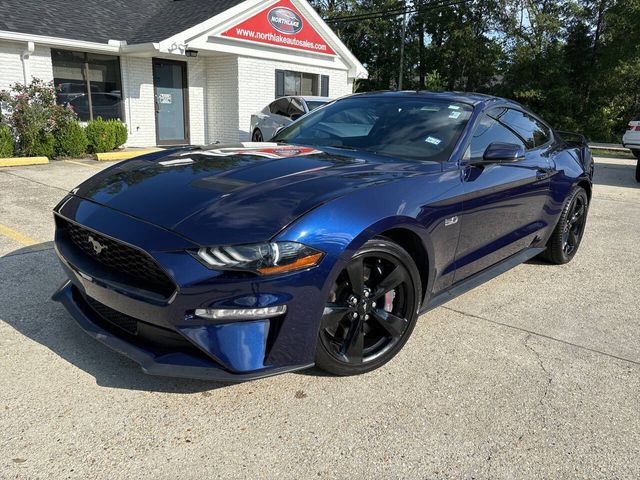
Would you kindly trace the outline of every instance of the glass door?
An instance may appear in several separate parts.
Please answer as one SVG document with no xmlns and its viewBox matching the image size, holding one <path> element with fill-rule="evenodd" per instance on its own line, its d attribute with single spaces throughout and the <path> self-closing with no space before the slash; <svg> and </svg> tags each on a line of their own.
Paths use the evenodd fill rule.
<svg viewBox="0 0 640 480">
<path fill-rule="evenodd" d="M 159 59 L 153 59 L 153 68 L 155 98 L 156 132 L 158 145 L 189 144 L 187 82 L 186 63 L 182 62 Z"/>
</svg>

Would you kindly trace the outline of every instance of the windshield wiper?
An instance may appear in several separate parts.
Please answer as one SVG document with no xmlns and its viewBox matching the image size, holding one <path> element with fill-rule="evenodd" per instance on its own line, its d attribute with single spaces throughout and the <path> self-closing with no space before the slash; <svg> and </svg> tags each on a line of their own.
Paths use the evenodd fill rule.
<svg viewBox="0 0 640 480">
<path fill-rule="evenodd" d="M 343 145 L 322 145 L 318 147 L 322 147 L 333 148 L 339 149 L 355 151 L 360 149 L 351 146 Z"/>
</svg>

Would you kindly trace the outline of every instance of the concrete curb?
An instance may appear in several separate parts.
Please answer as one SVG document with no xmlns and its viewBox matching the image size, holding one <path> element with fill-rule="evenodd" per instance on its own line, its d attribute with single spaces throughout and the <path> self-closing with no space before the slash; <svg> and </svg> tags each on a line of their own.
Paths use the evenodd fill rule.
<svg viewBox="0 0 640 480">
<path fill-rule="evenodd" d="M 101 161 L 108 161 L 125 160 L 137 157 L 145 154 L 157 152 L 163 150 L 159 148 L 150 148 L 148 149 L 144 149 L 124 151 L 114 152 L 99 153 L 95 154 L 96 160 Z"/>
<path fill-rule="evenodd" d="M 23 166 L 45 164 L 49 163 L 49 159 L 46 157 L 14 157 L 10 158 L 0 158 L 0 167 Z"/>
</svg>

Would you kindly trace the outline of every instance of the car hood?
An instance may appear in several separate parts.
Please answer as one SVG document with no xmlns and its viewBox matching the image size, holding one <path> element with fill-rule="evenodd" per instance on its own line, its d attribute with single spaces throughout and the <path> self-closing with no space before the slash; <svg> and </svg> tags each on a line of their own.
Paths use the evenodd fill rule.
<svg viewBox="0 0 640 480">
<path fill-rule="evenodd" d="M 171 230 L 202 245 L 245 243 L 267 240 L 297 218 L 319 205 L 354 190 L 440 170 L 441 166 L 436 163 L 403 161 L 372 155 L 328 149 L 323 150 L 307 147 L 261 143 L 236 146 L 176 150 L 163 155 L 154 154 L 124 162 L 94 176 L 72 191 L 75 195 Z"/>
</svg>

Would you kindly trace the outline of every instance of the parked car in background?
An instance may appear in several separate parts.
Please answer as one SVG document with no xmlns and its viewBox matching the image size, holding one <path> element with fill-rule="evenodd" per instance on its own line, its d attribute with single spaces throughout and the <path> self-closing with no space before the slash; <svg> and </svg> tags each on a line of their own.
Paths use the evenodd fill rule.
<svg viewBox="0 0 640 480">
<path fill-rule="evenodd" d="M 94 119 L 101 116 L 104 120 L 121 118 L 121 96 L 113 93 L 93 92 L 91 95 L 91 99 Z M 87 121 L 90 119 L 88 97 L 86 94 L 82 94 L 67 102 L 77 114 L 81 121 Z"/>
<path fill-rule="evenodd" d="M 333 100 L 327 97 L 307 96 L 285 96 L 277 99 L 271 103 L 259 112 L 252 115 L 251 118 L 250 129 L 252 141 L 260 142 L 271 139 L 279 128 L 287 126 L 293 121 L 305 114 Z"/>
<path fill-rule="evenodd" d="M 626 131 L 623 137 L 623 145 L 625 148 L 629 148 L 638 160 L 636 167 L 636 181 L 640 182 L 640 115 L 633 118 L 629 123 Z"/>
<path fill-rule="evenodd" d="M 58 85 L 57 100 L 59 104 L 66 105 L 72 100 L 83 95 L 86 95 L 86 83 L 82 82 L 63 82 Z M 90 90 L 94 93 L 98 93 L 98 89 L 96 86 L 92 85 Z"/>
<path fill-rule="evenodd" d="M 552 264 L 564 264 L 575 258 L 585 229 L 591 196 L 593 167 L 592 155 L 583 137 L 567 141 L 531 111 L 512 101 L 484 95 L 452 93 L 388 92 L 355 95 L 340 99 L 304 116 L 279 132 L 270 143 L 173 149 L 138 157 L 107 168 L 71 191 L 56 207 L 55 248 L 68 279 L 55 295 L 90 336 L 141 364 L 146 373 L 230 381 L 246 380 L 316 366 L 338 375 L 359 374 L 378 368 L 397 354 L 409 338 L 419 315 L 539 254 Z"/>
</svg>

